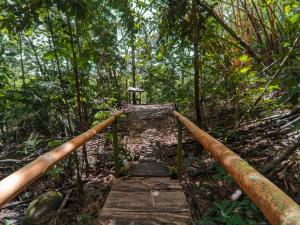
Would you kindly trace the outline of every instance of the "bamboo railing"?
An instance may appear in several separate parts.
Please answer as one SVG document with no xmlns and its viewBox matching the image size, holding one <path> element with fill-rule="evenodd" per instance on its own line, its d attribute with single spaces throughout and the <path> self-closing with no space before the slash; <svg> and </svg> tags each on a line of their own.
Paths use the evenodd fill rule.
<svg viewBox="0 0 300 225">
<path fill-rule="evenodd" d="M 124 112 L 120 111 L 115 114 L 87 131 L 54 149 L 40 156 L 33 161 L 12 174 L 0 181 L 0 208 L 10 201 L 31 184 L 44 174 L 51 168 L 78 148 L 104 129 L 115 122 Z"/>
<path fill-rule="evenodd" d="M 258 207 L 272 225 L 300 225 L 300 206 L 274 184 L 252 167 L 235 153 L 227 147 L 202 130 L 188 119 L 176 111 L 172 112 L 179 122 L 182 123 L 191 134 L 204 148 L 207 151 L 222 165 L 235 181 L 247 195 Z M 180 139 L 183 137 L 177 137 Z M 182 133 L 182 131 L 178 133 Z"/>
</svg>

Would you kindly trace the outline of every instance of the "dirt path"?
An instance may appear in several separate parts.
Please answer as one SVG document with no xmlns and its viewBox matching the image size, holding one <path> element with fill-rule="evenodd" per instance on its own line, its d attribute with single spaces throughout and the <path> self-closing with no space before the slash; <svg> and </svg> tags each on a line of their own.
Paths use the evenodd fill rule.
<svg viewBox="0 0 300 225">
<path fill-rule="evenodd" d="M 162 105 L 142 105 L 130 106 L 126 111 L 127 117 L 121 120 L 120 123 L 121 136 L 122 136 L 121 142 L 125 149 L 132 153 L 136 159 L 141 160 L 159 160 L 159 153 L 157 150 L 163 145 L 171 145 L 177 143 L 176 136 L 176 123 L 174 118 L 172 115 L 172 111 L 173 109 L 171 104 L 166 104 Z"/>
</svg>

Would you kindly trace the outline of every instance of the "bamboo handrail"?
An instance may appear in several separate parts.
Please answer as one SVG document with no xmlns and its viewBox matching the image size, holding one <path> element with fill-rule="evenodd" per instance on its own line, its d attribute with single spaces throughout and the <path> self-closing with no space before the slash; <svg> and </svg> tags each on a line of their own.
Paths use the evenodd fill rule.
<svg viewBox="0 0 300 225">
<path fill-rule="evenodd" d="M 3 206 L 15 197 L 27 187 L 35 181 L 56 164 L 74 151 L 79 147 L 92 138 L 98 133 L 113 123 L 117 118 L 123 114 L 123 110 L 115 114 L 87 131 L 54 149 L 40 156 L 33 161 L 7 177 L 0 181 L 0 208 Z"/>
<path fill-rule="evenodd" d="M 201 143 L 205 150 L 209 152 L 226 170 L 231 175 L 234 180 L 258 207 L 272 225 L 300 225 L 300 206 L 275 185 L 261 174 L 235 153 L 227 147 L 202 130 L 188 119 L 176 111 L 172 113 L 187 129 L 196 140 Z"/>
</svg>

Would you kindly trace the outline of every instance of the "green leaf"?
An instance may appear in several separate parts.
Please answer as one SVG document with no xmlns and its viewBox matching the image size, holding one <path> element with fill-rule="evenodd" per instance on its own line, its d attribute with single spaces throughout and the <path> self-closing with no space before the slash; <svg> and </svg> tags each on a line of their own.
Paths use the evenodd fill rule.
<svg viewBox="0 0 300 225">
<path fill-rule="evenodd" d="M 250 60 L 250 57 L 247 55 L 243 55 L 239 57 L 239 60 L 242 62 L 246 62 Z"/>
<path fill-rule="evenodd" d="M 287 92 L 291 95 L 295 95 L 294 94 L 300 93 L 300 87 L 295 87 L 291 89 Z"/>
<path fill-rule="evenodd" d="M 237 225 L 246 225 L 248 224 L 244 222 L 244 221 L 239 214 L 234 214 L 230 220 L 230 223 L 226 223 L 229 225 L 234 225 L 232 224 Z"/>
<path fill-rule="evenodd" d="M 49 61 L 53 60 L 55 56 L 54 51 L 50 51 L 46 52 L 43 56 L 43 59 L 47 61 Z"/>
<path fill-rule="evenodd" d="M 242 74 L 244 74 L 248 72 L 251 68 L 250 66 L 246 66 L 248 67 L 241 68 L 239 72 Z"/>
</svg>

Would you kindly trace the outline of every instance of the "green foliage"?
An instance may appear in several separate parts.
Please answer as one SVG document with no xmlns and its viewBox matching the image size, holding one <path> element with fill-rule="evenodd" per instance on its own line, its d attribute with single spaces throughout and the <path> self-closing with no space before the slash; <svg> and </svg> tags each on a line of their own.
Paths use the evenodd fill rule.
<svg viewBox="0 0 300 225">
<path fill-rule="evenodd" d="M 233 181 L 231 177 L 230 176 L 221 165 L 216 165 L 215 170 L 215 172 L 213 176 L 211 177 L 215 180 L 219 181 L 221 180 L 226 181 L 230 183 L 234 182 Z"/>
<path fill-rule="evenodd" d="M 125 1 L 55 1 L 31 1 L 27 3 L 16 1 L 5 1 L 0 3 L 0 131 L 0 145 L 7 143 L 23 143 L 32 132 L 55 139 L 58 133 L 63 137 L 76 133 L 81 128 L 78 107 L 79 103 L 84 118 L 85 128 L 95 124 L 107 118 L 110 112 L 126 98 L 126 88 L 133 85 L 132 78 L 132 47 L 135 46 L 136 70 L 136 85 L 145 89 L 147 103 L 173 102 L 177 104 L 183 113 L 190 115 L 194 108 L 194 79 L 192 23 L 191 10 L 193 1 L 164 1 L 160 3 L 153 1 L 139 2 Z M 245 111 L 260 93 L 261 89 L 275 72 L 279 69 L 279 75 L 267 89 L 267 93 L 257 107 L 266 111 L 271 111 L 283 104 L 297 105 L 299 101 L 299 53 L 295 49 L 289 57 L 285 65 L 280 69 L 280 60 L 268 68 L 268 74 L 262 65 L 257 63 L 226 33 L 221 25 L 212 18 L 199 4 L 196 9 L 196 19 L 199 27 L 201 101 L 205 112 L 218 112 L 225 108 L 235 110 L 235 114 Z M 261 9 L 261 15 L 257 15 L 253 5 L 246 3 L 246 7 L 254 13 L 255 18 L 263 18 L 264 23 L 256 24 L 262 41 L 258 40 L 259 35 L 254 32 L 242 32 L 239 25 L 230 24 L 236 34 L 247 41 L 251 48 L 264 59 L 264 64 L 269 65 L 276 59 L 283 59 L 292 47 L 299 30 L 299 2 L 295 0 L 279 1 L 275 4 L 271 1 L 254 3 Z M 227 23 L 234 23 L 233 12 L 234 7 L 213 0 L 211 5 L 221 7 L 228 19 L 221 18 Z M 241 24 L 249 24 L 248 30 L 252 30 L 251 22 L 241 9 Z M 274 15 L 270 17 L 269 6 L 274 10 Z M 269 43 L 270 36 L 275 39 Z M 269 19 L 274 17 L 275 22 Z M 236 118 L 240 115 L 232 115 Z"/>
<path fill-rule="evenodd" d="M 294 129 L 296 130 L 300 130 L 300 121 L 297 121 L 294 125 Z"/>
<path fill-rule="evenodd" d="M 106 133 L 105 136 L 106 134 L 106 139 L 110 141 L 111 143 L 113 140 L 113 134 L 111 133 Z"/>
<path fill-rule="evenodd" d="M 106 100 L 97 106 L 97 108 L 98 112 L 94 115 L 93 124 L 94 125 L 95 125 L 101 122 L 106 119 L 111 115 L 111 110 L 116 106 L 117 100 L 113 97 Z"/>
<path fill-rule="evenodd" d="M 21 199 L 24 200 L 26 200 L 32 197 L 33 193 L 29 192 L 25 192 L 21 195 Z"/>
<path fill-rule="evenodd" d="M 91 225 L 93 224 L 92 220 L 93 222 L 93 217 L 90 215 L 86 213 L 85 213 L 81 212 L 83 213 L 78 214 L 76 218 L 77 220 L 77 224 L 80 225 Z"/>
<path fill-rule="evenodd" d="M 129 166 L 122 166 L 119 171 L 119 177 L 127 176 L 128 174 Z"/>
<path fill-rule="evenodd" d="M 93 125 L 95 125 L 106 119 L 110 116 L 110 112 L 108 111 L 101 111 L 97 112 L 94 116 L 94 120 Z"/>
<path fill-rule="evenodd" d="M 63 139 L 60 139 L 52 140 L 48 142 L 48 147 L 51 149 L 55 148 L 59 146 L 68 140 L 67 139 L 67 138 Z"/>
<path fill-rule="evenodd" d="M 133 155 L 128 151 L 119 143 L 119 151 L 120 155 L 119 156 L 120 162 L 119 162 L 120 164 L 118 165 L 128 165 L 129 161 L 132 161 L 133 159 Z"/>
<path fill-rule="evenodd" d="M 299 104 L 300 92 L 300 78 L 299 73 L 300 63 L 299 48 L 294 46 L 294 42 L 299 35 L 299 0 L 261 1 L 245 1 L 237 6 L 238 0 L 228 4 L 222 1 L 201 1 L 215 9 L 220 20 L 232 28 L 233 33 L 244 41 L 263 61 L 258 63 L 228 32 L 224 32 L 224 26 L 216 21 L 199 2 L 194 10 L 199 39 L 195 41 L 193 35 L 192 1 L 167 1 L 128 1 L 112 0 L 108 1 L 60 0 L 45 1 L 39 0 L 25 1 L 11 0 L 0 2 L 0 148 L 15 144 L 24 148 L 18 154 L 31 154 L 47 144 L 49 148 L 55 148 L 70 137 L 106 119 L 117 106 L 121 106 L 127 97 L 126 89 L 133 84 L 133 49 L 135 49 L 136 85 L 145 89 L 147 103 L 176 103 L 180 111 L 186 115 L 193 116 L 194 106 L 195 63 L 193 59 L 195 43 L 199 44 L 200 68 L 200 100 L 205 122 L 208 127 L 218 121 L 211 119 L 215 115 L 226 115 L 225 120 L 236 122 L 263 92 L 263 95 L 256 108 L 246 116 L 259 113 L 267 114 L 282 106 L 291 108 Z M 215 212 L 220 221 L 214 220 L 206 223 L 241 224 L 242 215 L 234 213 L 243 203 L 220 202 L 214 207 L 227 212 L 225 217 Z M 230 177 L 218 165 L 213 179 L 232 182 Z M 133 157 L 121 147 L 120 163 L 125 164 Z M 61 167 L 57 166 L 47 173 L 55 179 L 61 175 Z M 90 219 L 86 214 L 78 215 L 78 221 L 83 224 L 89 224 Z M 240 15 L 236 16 L 236 8 L 241 8 Z M 288 55 L 286 62 L 281 65 L 282 60 Z M 299 123 L 294 123 L 295 129 L 299 129 Z M 264 93 L 266 84 L 272 81 Z M 112 136 L 108 133 L 107 138 L 112 141 Z M 254 15 L 250 17 L 246 12 L 250 12 Z M 221 133 L 225 130 L 223 123 Z M 273 79 L 274 74 L 278 75 Z"/>
<path fill-rule="evenodd" d="M 43 139 L 40 138 L 38 134 L 32 133 L 31 133 L 28 139 L 24 143 L 24 153 L 25 155 L 35 152 L 43 140 Z"/>
<path fill-rule="evenodd" d="M 257 207 L 246 197 L 245 197 L 240 200 L 234 201 L 226 200 L 213 202 L 213 206 L 210 210 L 209 215 L 204 216 L 199 220 L 194 222 L 195 225 L 214 225 L 218 224 L 233 225 L 265 225 L 267 224 L 262 217 Z"/>
<path fill-rule="evenodd" d="M 170 177 L 173 179 L 177 179 L 178 175 L 178 171 L 176 167 L 168 166 L 169 174 L 170 172 Z"/>
<path fill-rule="evenodd" d="M 4 225 L 12 225 L 16 224 L 16 220 L 10 219 L 9 220 L 5 220 L 4 223 Z"/>
<path fill-rule="evenodd" d="M 47 172 L 47 175 L 56 181 L 59 181 L 62 174 L 66 172 L 65 171 L 62 165 L 57 165 L 55 166 Z"/>
</svg>

